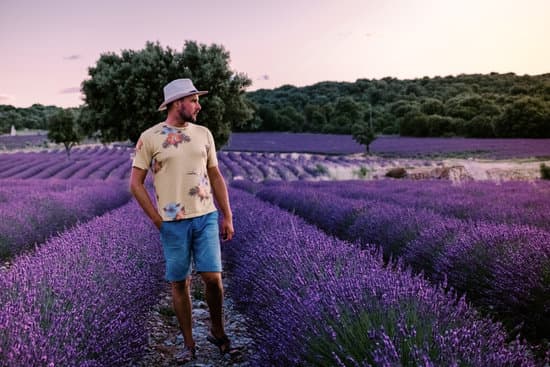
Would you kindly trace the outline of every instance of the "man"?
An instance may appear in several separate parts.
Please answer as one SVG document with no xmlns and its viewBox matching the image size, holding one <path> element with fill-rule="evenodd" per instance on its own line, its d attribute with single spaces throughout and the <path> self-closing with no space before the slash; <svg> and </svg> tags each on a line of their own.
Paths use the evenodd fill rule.
<svg viewBox="0 0 550 367">
<path fill-rule="evenodd" d="M 211 333 L 207 339 L 218 347 L 221 353 L 233 357 L 240 352 L 240 348 L 232 348 L 224 329 L 223 314 L 223 293 L 221 255 L 219 236 L 220 229 L 224 241 L 231 240 L 234 234 L 231 209 L 226 185 L 218 167 L 215 145 L 211 132 L 205 127 L 195 124 L 197 116 L 201 109 L 198 97 L 209 92 L 197 90 L 190 79 L 177 79 L 164 86 L 164 101 L 158 110 L 168 109 L 166 121 L 157 124 L 143 132 L 137 144 L 130 180 L 130 190 L 144 211 L 159 230 L 166 263 L 166 278 L 171 284 L 174 309 L 184 338 L 184 349 L 177 357 L 180 362 L 187 362 L 196 358 L 196 350 L 192 332 L 192 305 L 190 296 L 191 270 L 192 262 L 206 286 L 206 300 L 210 311 Z M 147 173 L 150 168 L 153 175 L 157 209 L 153 204 L 144 184 Z M 218 213 L 214 203 L 215 199 L 222 213 L 221 225 L 218 229 Z"/>
</svg>

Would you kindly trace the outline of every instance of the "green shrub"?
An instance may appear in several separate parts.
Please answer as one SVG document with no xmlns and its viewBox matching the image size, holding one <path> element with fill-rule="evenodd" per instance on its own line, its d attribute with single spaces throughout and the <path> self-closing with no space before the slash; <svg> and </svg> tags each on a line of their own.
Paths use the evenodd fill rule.
<svg viewBox="0 0 550 367">
<path fill-rule="evenodd" d="M 368 168 L 364 166 L 361 166 L 358 170 L 354 171 L 354 174 L 358 176 L 358 178 L 363 179 L 367 178 L 370 172 Z"/>
<path fill-rule="evenodd" d="M 315 170 L 316 170 L 319 175 L 328 175 L 328 170 L 324 165 L 320 164 L 316 164 Z"/>
<path fill-rule="evenodd" d="M 550 180 L 550 166 L 546 166 L 545 162 L 540 165 L 541 178 L 546 180 Z"/>
</svg>

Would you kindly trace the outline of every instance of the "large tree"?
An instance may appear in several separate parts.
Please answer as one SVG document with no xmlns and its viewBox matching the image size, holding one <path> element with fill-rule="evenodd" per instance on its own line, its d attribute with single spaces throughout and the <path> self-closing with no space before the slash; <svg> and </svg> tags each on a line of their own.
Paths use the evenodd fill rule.
<svg viewBox="0 0 550 367">
<path fill-rule="evenodd" d="M 85 103 L 81 123 L 89 134 L 97 134 L 103 142 L 130 140 L 135 143 L 142 131 L 165 118 L 164 112 L 156 111 L 163 100 L 163 86 L 173 79 L 190 77 L 199 90 L 209 90 L 209 94 L 201 99 L 202 111 L 199 115 L 198 122 L 208 127 L 212 132 L 218 148 L 226 143 L 233 126 L 238 126 L 251 118 L 252 112 L 250 105 L 244 98 L 244 88 L 251 84 L 251 80 L 244 74 L 232 71 L 229 67 L 230 55 L 222 46 L 213 44 L 208 46 L 188 40 L 180 53 L 168 47 L 164 48 L 158 43 L 147 42 L 143 50 L 123 50 L 120 55 L 113 53 L 102 54 L 94 67 L 89 68 L 89 79 L 82 83 Z"/>
</svg>

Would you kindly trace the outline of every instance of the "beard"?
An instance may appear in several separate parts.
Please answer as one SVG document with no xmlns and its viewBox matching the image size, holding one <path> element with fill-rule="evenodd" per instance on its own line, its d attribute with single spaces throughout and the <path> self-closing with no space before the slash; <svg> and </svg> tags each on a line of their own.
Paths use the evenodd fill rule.
<svg viewBox="0 0 550 367">
<path fill-rule="evenodd" d="M 178 112 L 181 119 L 185 122 L 190 122 L 195 123 L 196 121 L 196 114 L 192 114 L 182 109 L 181 108 Z"/>
</svg>

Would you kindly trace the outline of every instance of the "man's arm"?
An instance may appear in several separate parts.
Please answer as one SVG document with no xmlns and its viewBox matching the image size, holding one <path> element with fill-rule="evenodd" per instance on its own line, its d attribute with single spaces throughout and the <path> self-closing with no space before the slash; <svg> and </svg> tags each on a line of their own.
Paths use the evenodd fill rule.
<svg viewBox="0 0 550 367">
<path fill-rule="evenodd" d="M 221 233 L 224 240 L 231 240 L 234 234 L 232 215 L 227 188 L 223 177 L 220 172 L 218 166 L 210 167 L 207 170 L 214 197 L 222 213 Z"/>
<path fill-rule="evenodd" d="M 130 190 L 133 195 L 148 217 L 150 218 L 157 228 L 161 229 L 160 228 L 162 224 L 162 217 L 158 213 L 154 206 L 149 194 L 146 189 L 144 185 L 145 179 L 147 174 L 147 170 L 139 169 L 141 168 L 132 167 L 131 175 L 130 180 Z"/>
</svg>

